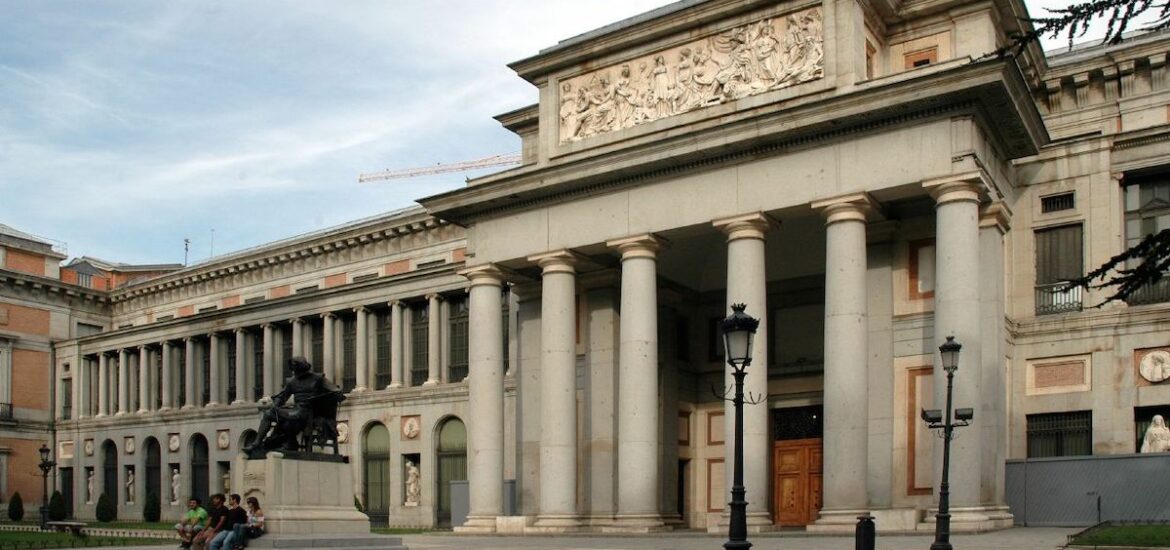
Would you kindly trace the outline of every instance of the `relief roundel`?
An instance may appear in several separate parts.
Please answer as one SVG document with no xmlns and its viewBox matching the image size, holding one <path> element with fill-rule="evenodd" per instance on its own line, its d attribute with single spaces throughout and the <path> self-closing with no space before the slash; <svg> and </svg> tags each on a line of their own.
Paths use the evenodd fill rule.
<svg viewBox="0 0 1170 550">
<path fill-rule="evenodd" d="M 1140 363 L 1139 370 L 1141 376 L 1151 383 L 1158 383 L 1170 378 L 1170 352 L 1163 350 L 1155 350 L 1145 354 Z"/>
<path fill-rule="evenodd" d="M 407 439 L 413 439 L 417 438 L 421 430 L 421 424 L 418 416 L 411 416 L 404 418 L 402 426 L 402 434 Z"/>
</svg>

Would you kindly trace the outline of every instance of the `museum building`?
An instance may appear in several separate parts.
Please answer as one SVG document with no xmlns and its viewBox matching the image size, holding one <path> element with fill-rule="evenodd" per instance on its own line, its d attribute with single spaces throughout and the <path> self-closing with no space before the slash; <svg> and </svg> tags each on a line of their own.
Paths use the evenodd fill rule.
<svg viewBox="0 0 1170 550">
<path fill-rule="evenodd" d="M 117 500 L 120 518 L 139 518 L 148 494 L 161 498 L 164 518 L 178 517 L 186 498 L 242 486 L 239 450 L 255 438 L 258 399 L 280 390 L 288 358 L 302 354 L 348 393 L 339 414 L 342 452 L 351 457 L 358 503 L 375 522 L 398 526 L 454 525 L 467 532 L 649 531 L 672 528 L 725 529 L 733 434 L 731 405 L 722 399 L 730 379 L 715 325 L 737 302 L 761 320 L 745 385 L 764 401 L 745 410 L 744 461 L 750 527 L 848 531 L 864 511 L 884 530 L 929 529 L 941 460 L 939 442 L 918 418 L 920 409 L 941 407 L 945 383 L 936 349 L 950 335 L 963 346 L 954 382 L 955 406 L 973 408 L 974 421 L 952 445 L 951 502 L 955 530 L 986 530 L 1012 525 L 1006 463 L 1022 458 L 1135 454 L 1152 416 L 1170 412 L 1170 287 L 1160 282 L 1125 302 L 1096 307 L 1108 294 L 1060 287 L 1150 234 L 1170 227 L 1170 83 L 1166 79 L 1167 33 L 1137 34 L 1117 45 L 1090 45 L 1047 56 L 1034 44 L 1016 56 L 996 57 L 1026 13 L 1022 2 L 687 0 L 560 42 L 510 66 L 538 90 L 539 103 L 496 117 L 522 140 L 522 165 L 392 212 L 186 266 L 156 266 L 106 285 L 114 264 L 90 258 L 56 270 L 62 255 L 44 251 L 42 270 L 28 270 L 27 251 L 0 256 L 0 381 L 39 376 L 51 388 L 57 484 L 74 516 L 89 518 L 101 493 Z M 32 436 L 0 431 L 0 454 L 9 480 L 25 475 L 29 442 L 46 438 L 47 415 L 19 405 L 2 429 L 32 426 Z M 49 306 L 52 334 L 33 337 L 7 326 L 10 312 Z M 5 350 L 32 347 L 42 354 L 16 362 Z"/>
</svg>

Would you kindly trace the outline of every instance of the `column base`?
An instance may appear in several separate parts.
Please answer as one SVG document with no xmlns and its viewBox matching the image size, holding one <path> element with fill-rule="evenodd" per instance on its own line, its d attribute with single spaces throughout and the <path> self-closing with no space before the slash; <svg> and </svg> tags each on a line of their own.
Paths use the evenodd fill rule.
<svg viewBox="0 0 1170 550">
<path fill-rule="evenodd" d="M 357 386 L 350 391 L 352 392 L 363 392 L 370 391 L 368 387 L 364 386 Z"/>
<path fill-rule="evenodd" d="M 136 411 L 136 414 L 140 414 L 141 415 L 146 414 L 150 412 L 149 410 L 144 408 L 141 408 Z"/>
<path fill-rule="evenodd" d="M 189 410 L 197 408 L 193 405 L 189 404 L 186 405 L 184 405 L 179 409 L 182 410 Z"/>
<path fill-rule="evenodd" d="M 635 513 L 628 513 L 626 514 L 616 514 L 612 522 L 607 525 L 599 527 L 600 532 L 607 533 L 649 533 L 669 531 L 671 529 L 666 526 L 660 514 L 656 513 L 637 514 Z"/>
<path fill-rule="evenodd" d="M 434 379 L 428 379 L 421 385 L 424 386 L 430 386 L 439 384 L 439 381 Z"/>
<path fill-rule="evenodd" d="M 576 533 L 580 531 L 582 527 L 580 517 L 576 515 L 553 515 L 539 515 L 534 523 L 529 527 L 525 529 L 526 533 L 545 534 Z"/>
<path fill-rule="evenodd" d="M 205 408 L 217 407 L 221 404 L 215 401 L 210 401 L 204 405 L 204 409 Z"/>
<path fill-rule="evenodd" d="M 156 411 L 161 413 L 163 412 L 167 412 L 171 410 L 172 410 L 172 408 L 167 406 L 162 406 Z"/>
<path fill-rule="evenodd" d="M 846 509 L 844 510 L 821 510 L 819 518 L 812 524 L 806 526 L 806 531 L 812 533 L 824 533 L 851 534 L 855 531 L 857 522 L 857 517 L 868 513 L 868 510 L 862 509 Z"/>
<path fill-rule="evenodd" d="M 128 413 L 125 411 L 119 411 L 115 413 L 114 416 L 118 417 L 127 415 Z"/>
<path fill-rule="evenodd" d="M 94 418 L 103 418 L 109 415 L 106 413 L 99 413 L 95 415 Z"/>
<path fill-rule="evenodd" d="M 241 399 L 238 399 L 231 402 L 231 406 L 243 405 L 247 403 L 246 401 Z"/>
<path fill-rule="evenodd" d="M 385 389 L 395 389 L 402 388 L 403 384 L 400 382 L 392 382 L 392 383 L 388 385 Z"/>
<path fill-rule="evenodd" d="M 1006 506 L 979 506 L 975 507 L 951 507 L 950 529 L 952 533 L 979 533 L 1010 528 L 1014 526 L 1014 517 Z M 917 531 L 933 532 L 935 528 L 937 509 L 932 508 L 926 512 L 926 516 L 917 526 Z"/>
<path fill-rule="evenodd" d="M 457 534 L 493 534 L 497 532 L 497 516 L 473 516 L 469 515 L 464 524 L 453 528 L 453 532 Z"/>
<path fill-rule="evenodd" d="M 749 534 L 756 534 L 778 530 L 780 527 L 772 522 L 772 518 L 768 512 L 754 511 L 756 512 L 748 512 L 746 516 L 747 530 Z M 729 512 L 724 512 L 721 516 L 719 521 L 714 525 L 709 525 L 706 531 L 710 534 L 727 534 L 730 522 Z"/>
</svg>

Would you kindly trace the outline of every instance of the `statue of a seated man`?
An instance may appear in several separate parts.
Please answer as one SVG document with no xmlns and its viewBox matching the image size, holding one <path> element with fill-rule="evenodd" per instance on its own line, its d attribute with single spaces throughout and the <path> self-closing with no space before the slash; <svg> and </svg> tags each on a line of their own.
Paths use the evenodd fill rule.
<svg viewBox="0 0 1170 550">
<path fill-rule="evenodd" d="M 336 405 L 346 398 L 344 394 L 322 374 L 312 372 L 311 364 L 302 356 L 290 358 L 288 363 L 293 376 L 286 380 L 283 390 L 268 399 L 262 399 L 262 416 L 255 443 L 243 450 L 252 458 L 261 458 L 270 450 L 300 451 L 299 437 L 309 428 L 316 430 L 318 426 L 309 426 L 310 422 L 327 422 L 335 431 L 336 419 Z M 291 396 L 293 400 L 292 407 L 284 406 Z"/>
</svg>

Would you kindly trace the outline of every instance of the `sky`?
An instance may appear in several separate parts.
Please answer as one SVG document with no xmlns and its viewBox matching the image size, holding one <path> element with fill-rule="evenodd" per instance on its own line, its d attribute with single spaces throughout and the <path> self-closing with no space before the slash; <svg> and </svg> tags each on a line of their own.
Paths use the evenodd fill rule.
<svg viewBox="0 0 1170 550">
<path fill-rule="evenodd" d="M 519 151 L 519 140 L 491 117 L 536 102 L 536 89 L 505 66 L 567 38 L 671 2 L 664 0 L 179 0 L 0 0 L 0 222 L 58 243 L 71 257 L 88 256 L 134 264 L 183 263 L 185 239 L 189 239 L 189 263 L 412 205 L 415 199 L 458 188 L 480 171 L 358 184 L 358 173 L 454 162 Z M 1028 0 L 1033 15 L 1040 5 L 1062 5 L 1059 0 Z"/>
</svg>

